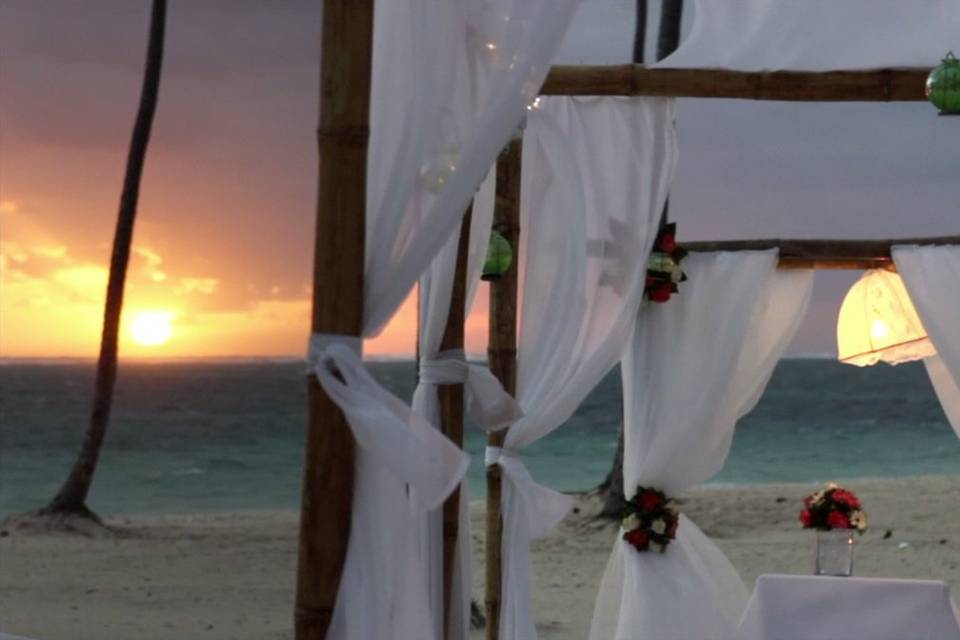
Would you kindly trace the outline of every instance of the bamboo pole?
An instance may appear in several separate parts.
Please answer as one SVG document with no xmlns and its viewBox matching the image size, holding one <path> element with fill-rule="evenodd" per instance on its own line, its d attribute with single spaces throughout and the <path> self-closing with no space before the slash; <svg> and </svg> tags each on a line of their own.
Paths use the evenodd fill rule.
<svg viewBox="0 0 960 640">
<path fill-rule="evenodd" d="M 518 136 L 510 142 L 498 159 L 496 170 L 496 199 L 493 228 L 508 241 L 513 250 L 513 263 L 509 270 L 497 281 L 490 284 L 489 334 L 488 357 L 491 371 L 500 381 L 507 392 L 515 396 L 516 392 L 517 320 L 519 243 L 519 215 L 522 138 Z M 502 563 L 501 473 L 498 465 L 486 468 L 487 493 L 486 516 L 486 640 L 497 640 L 499 636 L 500 609 L 502 588 Z M 488 435 L 488 446 L 503 447 L 506 435 L 506 429 Z"/>
<path fill-rule="evenodd" d="M 366 173 L 373 30 L 373 0 L 323 0 L 323 14 L 318 141 L 319 164 L 313 295 L 312 332 L 356 336 L 362 335 Z M 308 382 L 309 417 L 301 510 L 295 617 L 296 640 L 322 640 L 327 636 L 345 559 L 349 534 L 354 482 L 355 444 L 343 414 L 311 375 Z"/>
<path fill-rule="evenodd" d="M 950 236 L 890 239 L 872 239 L 868 240 L 846 239 L 769 239 L 693 242 L 683 243 L 683 247 L 689 251 L 696 252 L 730 251 L 779 249 L 779 268 L 849 269 L 892 268 L 891 247 L 895 245 L 960 245 L 960 235 Z"/>
<path fill-rule="evenodd" d="M 450 304 L 443 336 L 441 340 L 440 351 L 463 350 L 465 341 L 464 328 L 466 312 L 467 276 L 472 211 L 469 207 L 462 220 Z M 445 500 L 443 507 L 443 577 L 444 637 L 449 637 L 454 575 L 457 553 L 461 491 L 459 487 Z M 438 385 L 438 396 L 442 431 L 458 447 L 463 448 L 464 428 L 464 384 Z"/>
<path fill-rule="evenodd" d="M 680 37 L 684 0 L 661 0 L 661 12 L 658 34 L 656 59 L 660 61 L 670 55 L 678 48 Z"/>
<path fill-rule="evenodd" d="M 779 257 L 777 268 L 782 270 L 799 269 L 830 270 L 859 270 L 884 269 L 892 271 L 897 270 L 891 258 L 848 258 L 823 260 L 825 259 L 807 259 L 788 257 Z"/>
<path fill-rule="evenodd" d="M 642 64 L 644 57 L 646 42 L 647 16 L 648 11 L 647 0 L 636 0 L 634 37 L 632 55 L 631 60 L 635 63 Z"/>
<path fill-rule="evenodd" d="M 583 95 L 656 96 L 698 98 L 721 98 L 788 101 L 925 101 L 925 81 L 930 69 L 888 69 L 865 71 L 791 72 L 747 72 L 718 69 L 648 69 L 637 64 L 601 66 L 563 65 L 552 67 L 540 91 L 541 95 Z"/>
</svg>

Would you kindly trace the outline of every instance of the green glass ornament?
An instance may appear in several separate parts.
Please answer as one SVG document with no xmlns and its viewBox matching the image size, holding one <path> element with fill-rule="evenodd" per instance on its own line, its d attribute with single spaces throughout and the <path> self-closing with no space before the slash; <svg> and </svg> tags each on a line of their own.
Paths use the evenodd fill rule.
<svg viewBox="0 0 960 640">
<path fill-rule="evenodd" d="M 497 281 L 508 271 L 512 263 L 513 257 L 512 249 L 510 243 L 499 233 L 494 230 L 491 234 L 486 259 L 483 268 L 481 279 L 485 281 Z"/>
<path fill-rule="evenodd" d="M 931 71 L 926 81 L 926 95 L 930 102 L 940 110 L 940 115 L 960 115 L 960 62 L 951 51 L 946 55 L 941 64 Z"/>
</svg>

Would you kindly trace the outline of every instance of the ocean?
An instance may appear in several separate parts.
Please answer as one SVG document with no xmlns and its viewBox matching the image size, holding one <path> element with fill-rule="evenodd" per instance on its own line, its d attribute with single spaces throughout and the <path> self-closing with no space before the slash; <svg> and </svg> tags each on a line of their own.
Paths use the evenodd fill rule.
<svg viewBox="0 0 960 640">
<path fill-rule="evenodd" d="M 121 365 L 112 419 L 89 502 L 100 515 L 197 512 L 296 507 L 299 503 L 306 415 L 304 365 L 296 362 L 256 361 L 212 361 L 185 363 L 126 363 Z M 739 423 L 728 464 L 710 483 L 728 485 L 827 480 L 859 477 L 960 474 L 960 442 L 949 426 L 920 363 L 860 369 L 821 359 L 782 360 L 757 408 Z M 41 506 L 53 495 L 66 474 L 82 439 L 93 386 L 93 362 L 4 363 L 0 368 L 0 516 Z M 621 402 L 618 370 L 613 372 L 595 389 L 572 418 L 555 433 L 524 451 L 528 466 L 537 479 L 560 490 L 586 490 L 598 484 L 608 472 L 616 444 Z M 369 365 L 377 378 L 401 398 L 410 399 L 416 374 L 413 362 L 374 362 Z M 483 496 L 482 463 L 483 435 L 476 429 L 468 429 L 466 447 L 475 460 L 469 474 L 472 498 Z"/>
</svg>

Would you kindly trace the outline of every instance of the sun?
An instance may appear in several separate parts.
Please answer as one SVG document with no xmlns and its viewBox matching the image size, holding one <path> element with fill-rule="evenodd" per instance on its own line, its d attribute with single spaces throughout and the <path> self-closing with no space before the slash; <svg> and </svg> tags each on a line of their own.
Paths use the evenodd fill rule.
<svg viewBox="0 0 960 640">
<path fill-rule="evenodd" d="M 173 313 L 165 311 L 145 311 L 136 313 L 133 317 L 130 332 L 135 342 L 142 346 L 151 347 L 163 345 L 169 341 L 173 334 L 172 320 Z"/>
</svg>

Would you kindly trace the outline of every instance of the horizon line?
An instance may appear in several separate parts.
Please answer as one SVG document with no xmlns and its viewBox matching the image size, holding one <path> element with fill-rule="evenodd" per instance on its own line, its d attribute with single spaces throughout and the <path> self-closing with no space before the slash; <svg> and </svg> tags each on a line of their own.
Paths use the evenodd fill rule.
<svg viewBox="0 0 960 640">
<path fill-rule="evenodd" d="M 305 362 L 305 357 L 286 354 L 278 355 L 254 355 L 168 356 L 132 356 L 119 358 L 117 363 L 160 364 L 215 362 L 240 364 L 261 363 L 272 363 L 279 364 Z M 0 356 L 0 366 L 36 364 L 40 365 L 97 363 L 97 356 Z M 364 354 L 363 360 L 373 362 L 415 362 L 415 354 Z M 828 353 L 802 353 L 783 356 L 780 360 L 836 360 L 836 354 Z M 467 353 L 467 359 L 471 361 L 484 361 L 485 353 Z"/>
</svg>

